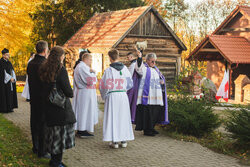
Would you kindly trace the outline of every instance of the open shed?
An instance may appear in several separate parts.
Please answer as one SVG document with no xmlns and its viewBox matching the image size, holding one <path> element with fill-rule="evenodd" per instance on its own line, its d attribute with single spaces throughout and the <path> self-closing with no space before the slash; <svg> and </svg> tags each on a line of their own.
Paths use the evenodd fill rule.
<svg viewBox="0 0 250 167">
<path fill-rule="evenodd" d="M 131 8 L 131 9 L 108 12 L 96 14 L 88 20 L 86 24 L 63 45 L 67 53 L 66 58 L 66 66 L 69 73 L 72 73 L 73 67 L 75 62 L 78 58 L 79 51 L 83 49 L 88 49 L 93 55 L 93 67 L 101 74 L 110 64 L 107 53 L 112 48 L 118 49 L 123 63 L 127 64 L 125 58 L 128 52 L 135 52 L 133 45 L 137 42 L 147 41 L 148 45 L 147 49 L 144 52 L 144 54 L 152 52 L 156 53 L 158 58 L 157 63 L 158 67 L 166 77 L 168 82 L 174 81 L 175 76 L 179 74 L 181 63 L 181 54 L 183 50 L 187 50 L 185 46 L 164 20 L 153 6 L 142 6 L 144 7 Z"/>
</svg>

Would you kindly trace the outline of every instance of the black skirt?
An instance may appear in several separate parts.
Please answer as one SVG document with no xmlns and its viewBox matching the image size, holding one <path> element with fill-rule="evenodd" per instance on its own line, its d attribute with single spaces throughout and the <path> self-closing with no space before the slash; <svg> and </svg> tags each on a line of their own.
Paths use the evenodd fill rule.
<svg viewBox="0 0 250 167">
<path fill-rule="evenodd" d="M 156 105 L 143 105 L 139 104 L 141 105 L 137 105 L 136 111 L 136 115 L 135 122 L 136 126 L 135 130 L 139 130 L 149 131 L 153 130 L 156 123 L 160 121 L 160 117 L 164 111 L 164 106 Z"/>
</svg>

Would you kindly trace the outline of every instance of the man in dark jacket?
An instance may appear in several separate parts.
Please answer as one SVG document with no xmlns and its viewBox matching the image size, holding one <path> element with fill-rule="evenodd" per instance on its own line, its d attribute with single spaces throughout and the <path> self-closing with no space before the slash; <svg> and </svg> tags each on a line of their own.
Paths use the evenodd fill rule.
<svg viewBox="0 0 250 167">
<path fill-rule="evenodd" d="M 17 101 L 16 86 L 16 78 L 14 70 L 12 65 L 10 61 L 9 60 L 10 55 L 9 54 L 9 50 L 5 48 L 5 49 L 2 50 L 2 54 L 3 56 L 0 60 L 0 113 L 4 113 L 13 112 L 13 109 L 18 107 Z"/>
<path fill-rule="evenodd" d="M 37 53 L 32 61 L 30 61 L 27 68 L 28 80 L 30 95 L 30 102 L 31 112 L 30 121 L 31 131 L 33 146 L 32 150 L 35 153 L 40 157 L 47 157 L 47 155 L 45 149 L 45 114 L 44 107 L 41 100 L 42 88 L 42 83 L 39 77 L 38 70 L 40 66 L 46 59 L 48 55 L 48 43 L 45 41 L 38 41 L 36 45 L 36 49 Z"/>
</svg>

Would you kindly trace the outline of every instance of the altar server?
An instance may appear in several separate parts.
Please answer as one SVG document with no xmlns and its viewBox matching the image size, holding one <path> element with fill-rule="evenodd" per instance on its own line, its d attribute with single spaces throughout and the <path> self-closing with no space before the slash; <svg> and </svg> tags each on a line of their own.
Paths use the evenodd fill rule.
<svg viewBox="0 0 250 167">
<path fill-rule="evenodd" d="M 89 137 L 93 136 L 94 135 L 88 132 L 94 132 L 94 127 L 98 122 L 98 105 L 97 101 L 96 88 L 95 84 L 97 80 L 95 72 L 91 67 L 92 58 L 90 54 L 88 53 L 84 53 L 81 58 L 81 59 L 80 63 L 76 66 L 74 73 L 74 91 L 73 106 L 73 110 L 75 113 L 77 121 L 75 125 L 75 130 L 77 130 L 77 135 L 82 138 Z"/>
<path fill-rule="evenodd" d="M 133 83 L 133 87 L 127 92 L 129 100 L 130 105 L 131 119 L 132 123 L 135 123 L 136 107 L 137 103 L 138 89 L 141 77 L 136 71 L 135 68 L 137 61 L 137 56 L 135 55 L 131 52 L 130 51 L 127 55 L 127 59 L 130 63 L 128 69 L 130 72 L 132 77 Z"/>
<path fill-rule="evenodd" d="M 103 141 L 107 141 L 111 142 L 110 145 L 114 148 L 119 148 L 118 142 L 121 142 L 121 147 L 127 147 L 127 141 L 134 140 L 134 135 L 133 133 L 131 119 L 129 102 L 127 94 L 126 95 L 127 90 L 131 89 L 133 85 L 131 75 L 129 71 L 126 66 L 119 61 L 119 54 L 118 50 L 110 50 L 108 53 L 111 64 L 105 71 L 99 86 L 100 86 L 101 97 L 105 100 L 104 110 L 103 133 Z"/>
</svg>

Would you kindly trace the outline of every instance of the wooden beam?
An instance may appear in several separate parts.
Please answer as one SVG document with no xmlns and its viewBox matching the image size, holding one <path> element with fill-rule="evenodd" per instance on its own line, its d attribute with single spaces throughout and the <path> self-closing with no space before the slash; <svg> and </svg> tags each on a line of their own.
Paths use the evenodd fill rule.
<svg viewBox="0 0 250 167">
<path fill-rule="evenodd" d="M 128 34 L 127 37 L 134 37 L 147 38 L 166 38 L 164 39 L 168 38 L 166 39 L 171 39 L 174 37 L 170 36 L 166 36 L 152 35 L 142 35 L 132 34 Z"/>
<path fill-rule="evenodd" d="M 161 71 L 166 70 L 176 70 L 176 67 L 159 67 L 160 72 Z"/>
<path fill-rule="evenodd" d="M 226 32 L 239 32 L 237 31 L 244 32 L 250 32 L 250 28 L 226 28 L 219 31 Z"/>
<path fill-rule="evenodd" d="M 216 49 L 208 48 L 204 48 L 200 49 L 200 52 L 220 52 Z"/>
<path fill-rule="evenodd" d="M 157 58 L 172 58 L 176 59 L 176 57 L 181 57 L 181 54 L 176 54 L 166 53 L 164 54 L 157 54 Z"/>
</svg>

